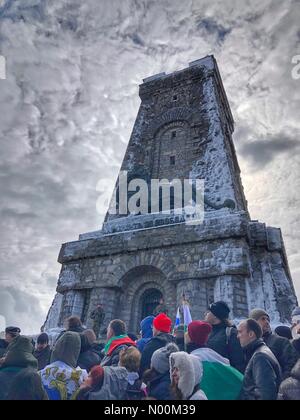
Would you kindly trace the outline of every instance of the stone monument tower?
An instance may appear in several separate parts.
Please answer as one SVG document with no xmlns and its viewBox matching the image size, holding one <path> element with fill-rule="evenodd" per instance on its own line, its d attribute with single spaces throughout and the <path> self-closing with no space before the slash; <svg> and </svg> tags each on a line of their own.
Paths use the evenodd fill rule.
<svg viewBox="0 0 300 420">
<path fill-rule="evenodd" d="M 146 214 L 107 214 L 101 230 L 80 235 L 78 241 L 64 244 L 61 249 L 58 261 L 62 264 L 56 295 L 45 324 L 46 329 L 61 325 L 67 316 L 78 315 L 87 326 L 93 325 L 89 315 L 98 304 L 102 304 L 106 313 L 105 324 L 116 317 L 126 321 L 129 331 L 139 331 L 139 323 L 142 318 L 151 314 L 162 298 L 173 320 L 183 294 L 189 300 L 193 319 L 202 319 L 210 302 L 223 299 L 231 306 L 233 318 L 246 317 L 251 308 L 261 307 L 270 312 L 274 321 L 289 321 L 291 311 L 297 302 L 280 229 L 267 226 L 257 221 L 251 221 L 241 181 L 239 167 L 232 138 L 234 123 L 216 61 L 212 55 L 188 64 L 188 68 L 169 74 L 163 73 L 144 79 L 140 87 L 141 104 L 123 162 L 121 172 L 127 172 L 128 181 L 140 178 L 149 186 L 152 179 L 204 179 L 204 221 L 198 224 L 189 224 L 185 213 L 179 214 L 173 211 L 168 214 L 162 211 Z M 115 202 L 118 211 L 120 203 L 118 197 Z M 117 181 L 115 192 L 117 198 L 119 186 Z"/>
</svg>

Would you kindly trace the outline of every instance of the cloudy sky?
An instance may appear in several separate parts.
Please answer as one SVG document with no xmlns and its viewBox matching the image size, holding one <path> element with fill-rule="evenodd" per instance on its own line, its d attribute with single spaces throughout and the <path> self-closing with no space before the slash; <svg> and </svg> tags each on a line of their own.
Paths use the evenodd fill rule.
<svg viewBox="0 0 300 420">
<path fill-rule="evenodd" d="M 5 316 L 8 324 L 19 324 L 26 333 L 37 331 L 44 320 L 54 294 L 60 265 L 56 262 L 61 243 L 77 239 L 79 233 L 96 230 L 100 227 L 106 207 L 104 198 L 101 214 L 95 210 L 99 192 L 95 189 L 99 179 L 106 178 L 106 193 L 111 194 L 139 106 L 138 87 L 143 78 L 162 71 L 169 72 L 187 67 L 188 63 L 209 54 L 215 54 L 236 123 L 234 139 L 242 172 L 242 177 L 252 218 L 282 228 L 294 281 L 300 298 L 300 171 L 300 147 L 299 130 L 300 80 L 292 78 L 292 57 L 300 53 L 300 0 L 221 0 L 47 0 L 0 0 L 0 54 L 7 59 L 6 80 L 0 80 L 0 234 L 0 314 Z"/>
</svg>

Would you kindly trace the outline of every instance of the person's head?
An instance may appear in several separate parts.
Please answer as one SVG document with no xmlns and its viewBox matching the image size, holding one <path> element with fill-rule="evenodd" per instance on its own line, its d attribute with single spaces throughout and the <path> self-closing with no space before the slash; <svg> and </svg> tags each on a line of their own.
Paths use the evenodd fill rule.
<svg viewBox="0 0 300 420">
<path fill-rule="evenodd" d="M 281 325 L 281 326 L 276 327 L 274 332 L 275 332 L 276 335 L 286 338 L 289 340 L 291 340 L 293 339 L 292 332 L 290 327 Z"/>
<path fill-rule="evenodd" d="M 247 346 L 251 343 L 262 337 L 262 329 L 260 325 L 256 320 L 252 319 L 246 319 L 248 320 L 243 320 L 238 326 L 238 334 L 237 336 L 240 342 L 241 346 L 243 348 Z"/>
<path fill-rule="evenodd" d="M 266 311 L 262 309 L 256 308 L 251 311 L 249 315 L 249 318 L 251 318 L 257 321 L 261 327 L 263 332 L 263 335 L 271 332 L 270 319 L 269 315 Z"/>
<path fill-rule="evenodd" d="M 170 318 L 165 314 L 163 313 L 161 313 L 155 317 L 153 321 L 153 336 L 155 336 L 162 332 L 166 333 L 170 333 L 171 332 L 171 328 L 172 322 Z"/>
<path fill-rule="evenodd" d="M 170 366 L 169 363 L 169 358 L 172 353 L 180 351 L 179 350 L 179 349 L 175 343 L 170 343 L 166 346 L 159 349 L 154 352 L 151 358 L 151 369 L 155 370 L 158 374 L 163 374 L 169 371 Z"/>
<path fill-rule="evenodd" d="M 213 325 L 217 325 L 219 324 L 228 322 L 229 317 L 230 309 L 226 302 L 220 301 L 213 303 L 209 306 L 205 316 L 205 321 L 210 324 Z"/>
<path fill-rule="evenodd" d="M 62 362 L 73 368 L 76 368 L 81 348 L 81 339 L 80 334 L 75 332 L 67 331 L 58 339 L 53 350 L 51 357 L 51 363 L 58 361 Z"/>
<path fill-rule="evenodd" d="M 198 346 L 201 347 L 205 346 L 208 340 L 210 334 L 212 330 L 212 326 L 209 323 L 201 321 L 192 321 L 188 326 L 188 330 L 186 334 L 186 344 L 193 343 Z"/>
<path fill-rule="evenodd" d="M 130 346 L 125 349 L 121 350 L 121 351 L 119 355 L 119 365 L 126 368 L 128 372 L 138 372 L 140 367 L 141 355 L 140 351 L 135 347 L 134 346 Z"/>
<path fill-rule="evenodd" d="M 107 330 L 107 338 L 108 340 L 113 337 L 123 335 L 127 334 L 126 333 L 126 326 L 125 322 L 119 319 L 115 319 L 110 322 L 108 327 Z"/>
<path fill-rule="evenodd" d="M 43 350 L 48 346 L 49 342 L 49 338 L 47 334 L 45 333 L 43 333 L 39 335 L 37 339 L 37 343 L 36 347 L 38 351 L 42 351 Z"/>
<path fill-rule="evenodd" d="M 189 398 L 192 394 L 196 386 L 200 384 L 203 374 L 203 370 L 202 365 L 199 360 L 196 356 L 190 355 L 185 352 L 177 352 L 171 354 L 169 358 L 170 368 L 171 387 L 172 391 L 173 397 L 178 400 L 185 400 Z"/>
<path fill-rule="evenodd" d="M 148 316 L 142 320 L 140 324 L 141 332 L 141 337 L 144 338 L 152 338 L 153 334 L 153 329 L 152 331 L 154 316 L 150 315 L 152 316 Z"/>
<path fill-rule="evenodd" d="M 7 399 L 10 400 L 30 400 L 37 401 L 48 400 L 47 395 L 43 387 L 40 376 L 36 371 L 30 368 L 26 368 L 28 369 L 23 369 L 16 375 L 11 384 Z"/>
<path fill-rule="evenodd" d="M 79 317 L 77 316 L 72 316 L 67 319 L 67 324 L 66 326 L 68 331 L 75 331 L 79 328 L 82 328 L 82 323 Z"/>
<path fill-rule="evenodd" d="M 173 334 L 178 341 L 184 340 L 185 331 L 185 327 L 184 324 L 181 324 L 177 325 L 174 329 L 174 334 Z"/>
<path fill-rule="evenodd" d="M 94 331 L 90 329 L 85 330 L 82 334 L 86 337 L 86 338 L 89 345 L 91 346 L 95 343 L 97 339 Z"/>
<path fill-rule="evenodd" d="M 98 365 L 93 367 L 92 367 L 90 372 L 89 373 L 88 377 L 82 386 L 83 387 L 84 387 L 88 386 L 92 388 L 96 387 L 99 389 L 102 387 L 104 379 L 104 369 L 102 366 Z"/>
<path fill-rule="evenodd" d="M 11 326 L 12 327 L 7 327 L 5 330 L 5 340 L 7 343 L 11 343 L 14 339 L 20 335 L 21 331 L 21 329 L 20 328 Z"/>
</svg>

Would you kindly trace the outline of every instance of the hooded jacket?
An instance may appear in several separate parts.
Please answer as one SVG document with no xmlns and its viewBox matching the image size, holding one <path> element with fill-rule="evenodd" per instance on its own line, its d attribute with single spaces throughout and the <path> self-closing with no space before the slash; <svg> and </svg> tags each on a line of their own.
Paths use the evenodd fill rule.
<svg viewBox="0 0 300 420">
<path fill-rule="evenodd" d="M 177 352 L 171 354 L 169 359 L 170 363 L 170 376 L 172 379 L 172 369 L 177 368 L 179 372 L 179 378 L 178 387 L 182 394 L 184 400 L 207 400 L 205 393 L 199 389 L 199 385 L 201 381 L 203 373 L 203 369 L 197 357 L 188 354 L 184 352 Z"/>
<path fill-rule="evenodd" d="M 45 389 L 48 395 L 50 400 L 66 400 L 73 399 L 80 386 L 88 376 L 86 371 L 79 368 L 77 368 L 77 361 L 79 356 L 81 345 L 80 337 L 78 333 L 71 332 L 67 332 L 57 341 L 51 357 L 51 364 L 45 367 L 40 373 L 41 378 Z"/>
<path fill-rule="evenodd" d="M 126 399 L 127 393 L 128 379 L 127 381 L 128 375 L 127 371 L 124 367 L 106 366 L 104 368 L 104 378 L 102 388 L 98 391 L 91 391 L 88 395 L 88 400 L 122 400 Z"/>
<path fill-rule="evenodd" d="M 22 336 L 18 336 L 10 343 L 7 349 L 7 353 L 3 364 L 0 370 L 0 400 L 3 400 L 7 398 L 11 385 L 15 377 L 24 369 L 29 368 L 37 370 L 38 365 L 37 361 L 33 355 L 33 346 L 28 338 Z"/>
<path fill-rule="evenodd" d="M 148 316 L 142 320 L 140 324 L 142 337 L 141 339 L 137 341 L 137 347 L 140 351 L 142 353 L 146 344 L 150 341 L 153 336 L 153 332 L 152 328 L 154 317 L 155 316 Z"/>
</svg>

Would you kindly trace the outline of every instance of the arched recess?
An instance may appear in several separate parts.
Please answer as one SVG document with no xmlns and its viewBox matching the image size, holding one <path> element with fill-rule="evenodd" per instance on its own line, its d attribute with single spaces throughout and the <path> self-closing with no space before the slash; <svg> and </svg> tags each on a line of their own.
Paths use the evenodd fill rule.
<svg viewBox="0 0 300 420">
<path fill-rule="evenodd" d="M 119 308 L 117 312 L 126 323 L 129 331 L 139 332 L 139 325 L 142 318 L 143 312 L 142 304 L 145 294 L 152 289 L 153 289 L 160 293 L 165 300 L 165 303 L 169 311 L 170 316 L 174 316 L 176 309 L 176 286 L 168 281 L 166 277 L 161 270 L 153 266 L 140 266 L 131 270 L 122 278 L 120 283 L 121 287 L 118 303 Z"/>
<path fill-rule="evenodd" d="M 190 145 L 191 132 L 189 121 L 181 120 L 175 120 L 166 123 L 157 130 L 155 134 L 153 151 L 152 152 L 152 158 L 151 179 L 183 179 L 189 174 L 186 168 L 186 164 L 190 159 L 191 154 Z"/>
</svg>

